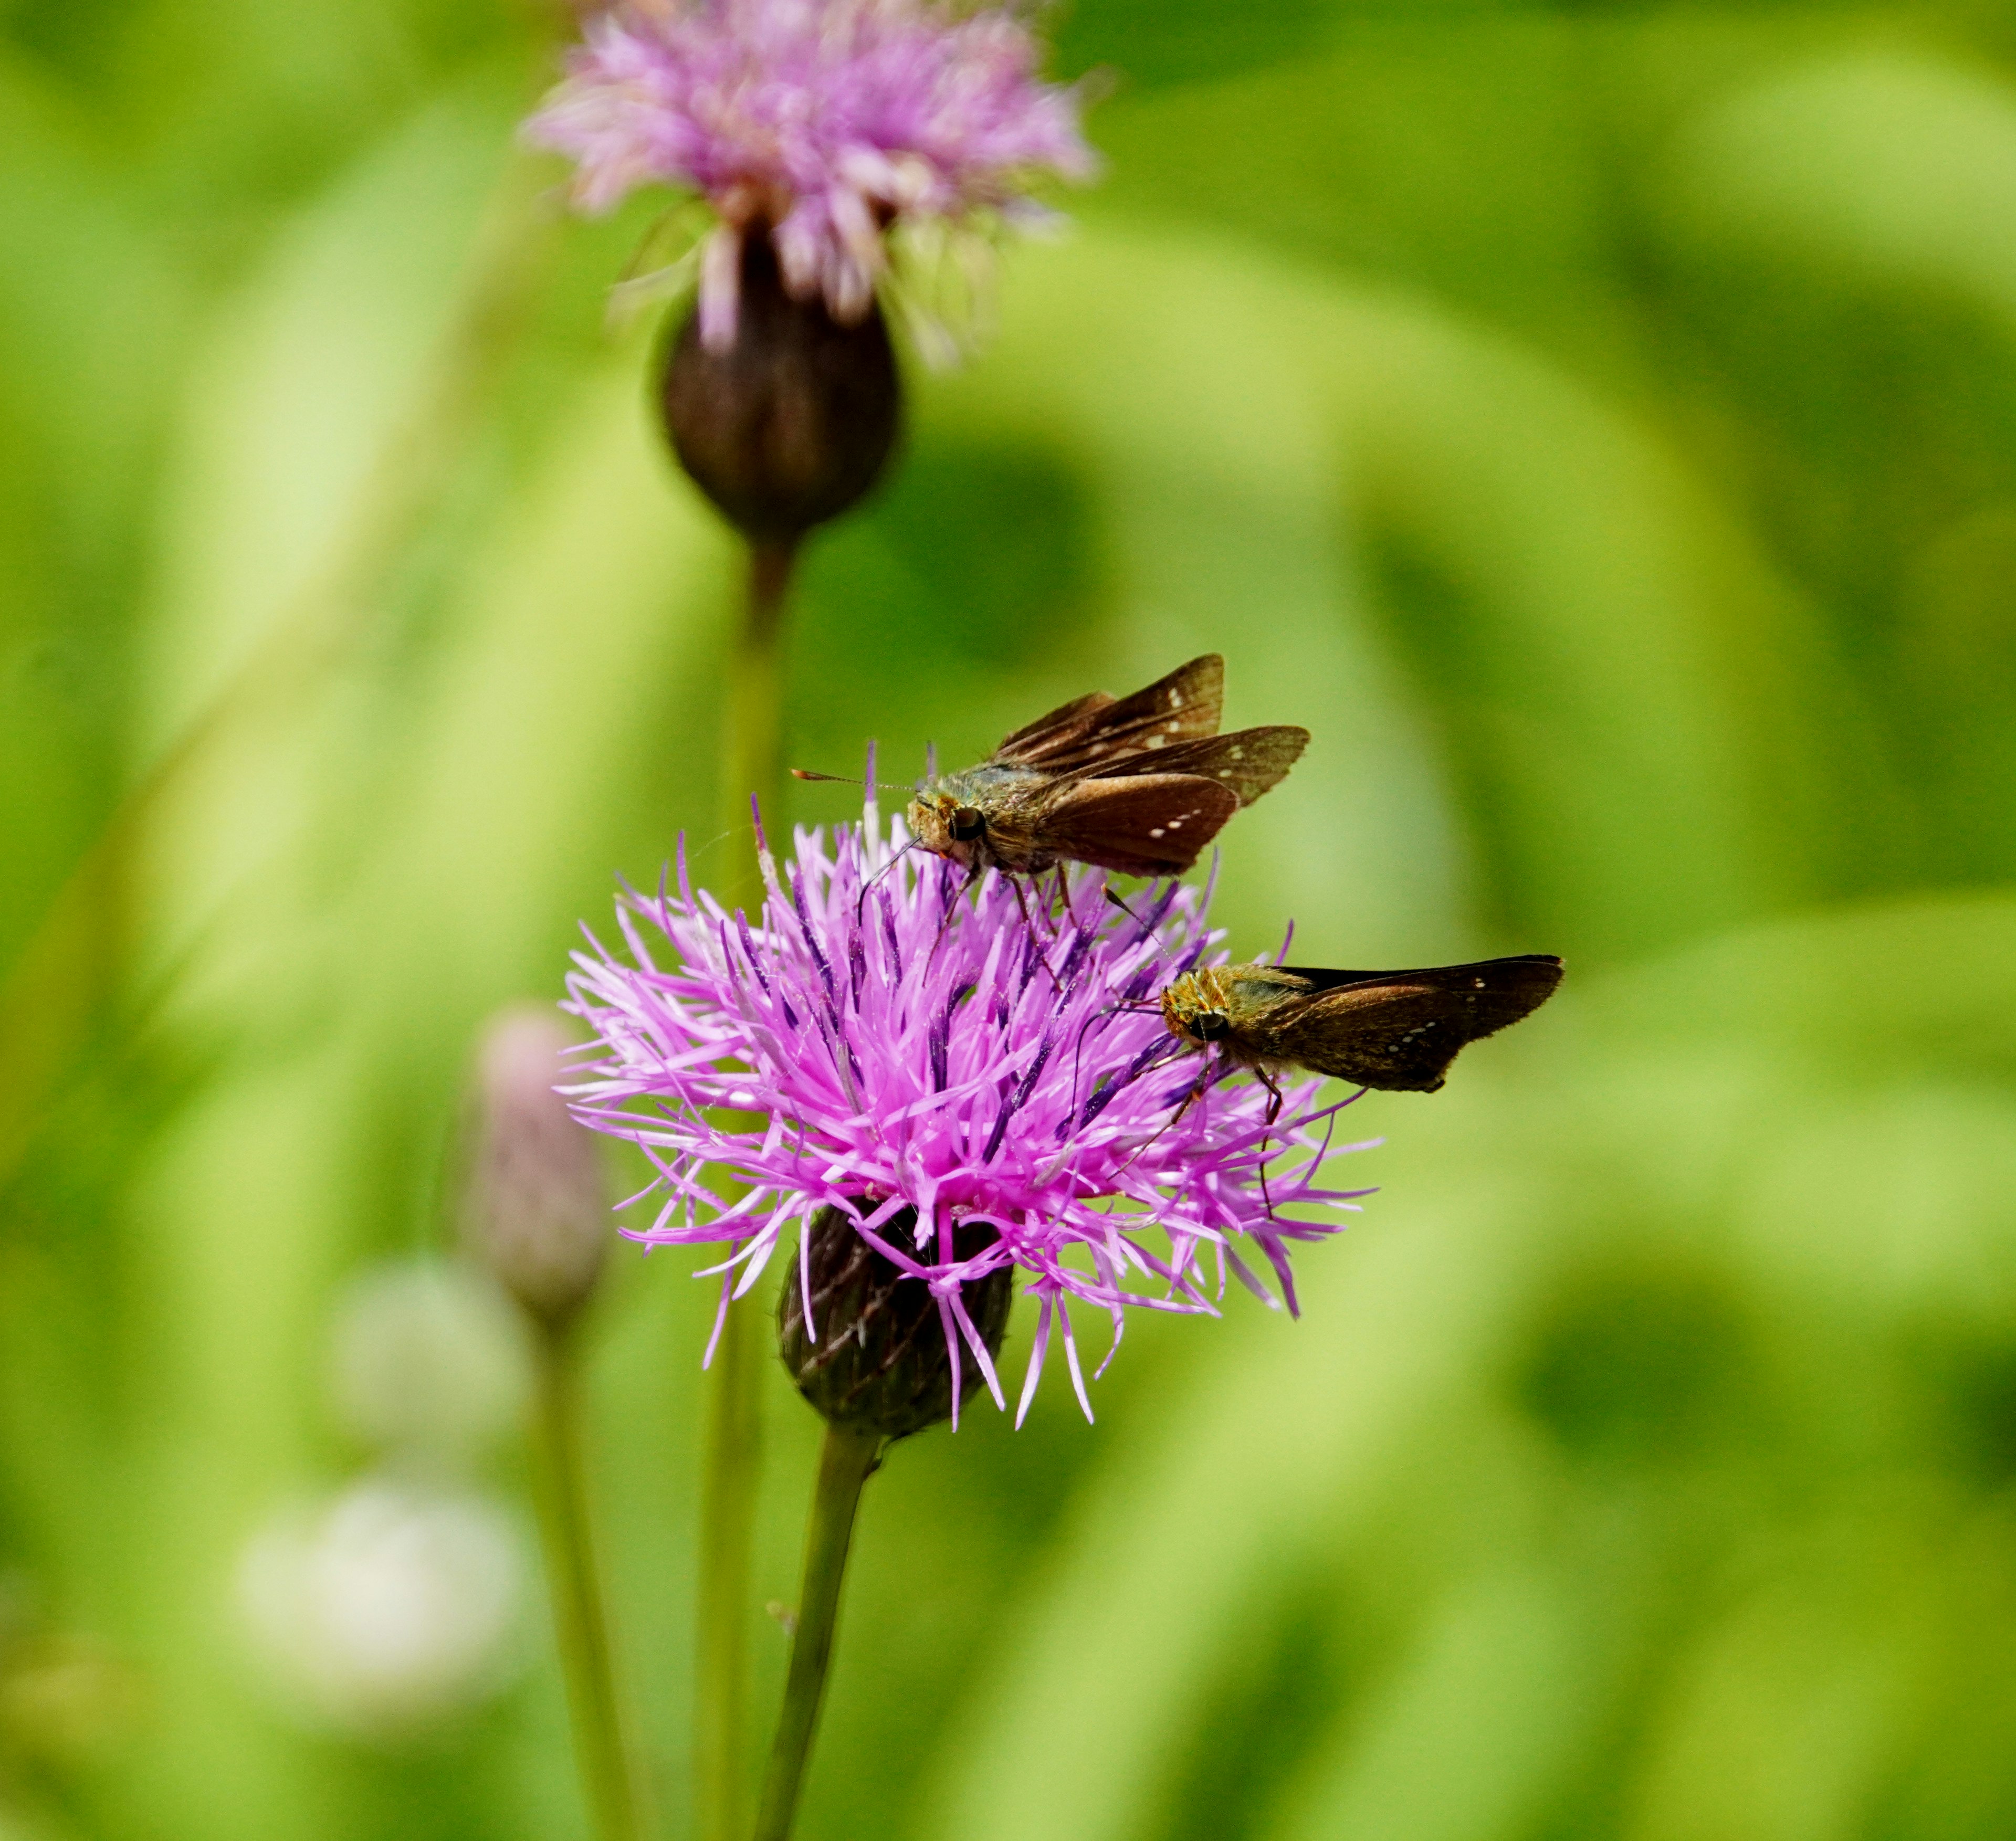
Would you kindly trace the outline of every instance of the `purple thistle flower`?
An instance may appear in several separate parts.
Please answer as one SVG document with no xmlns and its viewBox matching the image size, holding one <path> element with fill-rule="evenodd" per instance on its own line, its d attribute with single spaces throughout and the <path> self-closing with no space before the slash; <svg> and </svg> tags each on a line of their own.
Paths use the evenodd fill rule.
<svg viewBox="0 0 2016 1841">
<path fill-rule="evenodd" d="M 815 1341 L 810 1230 L 823 1210 L 934 1298 L 950 1361 L 956 1426 L 962 1346 L 1003 1408 L 1002 1386 L 967 1298 L 990 1275 L 1019 1267 L 1042 1307 L 1016 1419 L 1025 1415 L 1055 1333 L 1081 1404 L 1091 1414 L 1070 1306 L 1078 1301 L 1108 1314 L 1117 1350 L 1128 1307 L 1215 1314 L 1229 1271 L 1272 1303 L 1240 1246 L 1258 1247 L 1291 1311 L 1297 1310 L 1288 1243 L 1325 1238 L 1345 1224 L 1291 1212 L 1348 1210 L 1365 1192 L 1317 1187 L 1337 1105 L 1317 1108 L 1318 1079 L 1295 1082 L 1271 1127 L 1264 1088 L 1178 1044 L 1150 1004 L 1161 986 L 1212 954 L 1208 894 L 1170 881 L 1136 897 L 1136 919 L 1106 901 L 1103 872 L 1078 872 L 1061 915 L 1027 919 L 1011 883 L 991 873 L 968 898 L 959 869 L 938 857 L 903 852 L 900 821 L 884 839 L 872 799 L 861 829 L 801 831 L 785 876 L 762 849 L 768 895 L 759 926 L 691 888 L 682 846 L 676 893 L 625 894 L 617 917 L 628 953 L 579 952 L 568 1004 L 599 1036 L 569 1094 L 583 1122 L 636 1143 L 655 1166 L 653 1222 L 625 1233 L 646 1245 L 728 1243 L 720 1311 L 752 1289 L 775 1253 L 792 1242 L 806 1334 Z M 740 1196 L 708 1180 L 709 1167 L 747 1188 Z M 1260 1178 L 1270 1150 L 1294 1167 Z"/>
<path fill-rule="evenodd" d="M 788 292 L 800 300 L 822 296 L 838 322 L 859 322 L 888 268 L 888 232 L 899 225 L 928 232 L 1039 217 L 1026 191 L 1040 173 L 1086 178 L 1095 163 L 1078 131 L 1077 93 L 1038 80 L 1036 41 L 1016 12 L 1005 6 L 959 15 L 930 0 L 666 0 L 621 6 L 589 22 L 561 84 L 527 125 L 527 138 L 578 161 L 574 200 L 585 211 L 606 212 L 638 186 L 659 182 L 697 192 L 719 220 L 700 252 L 701 333 L 709 349 L 725 351 L 734 337 L 743 235 L 769 234 Z"/>
</svg>

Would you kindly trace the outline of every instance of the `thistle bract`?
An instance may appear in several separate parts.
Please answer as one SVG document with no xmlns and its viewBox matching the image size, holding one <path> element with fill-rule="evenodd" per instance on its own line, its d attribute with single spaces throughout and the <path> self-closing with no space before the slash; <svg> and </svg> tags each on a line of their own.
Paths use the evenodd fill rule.
<svg viewBox="0 0 2016 1841">
<path fill-rule="evenodd" d="M 817 525 L 846 511 L 874 485 L 895 443 L 901 417 L 901 387 L 895 354 L 879 310 L 851 325 L 836 322 L 821 302 L 793 300 L 782 287 L 772 251 L 754 240 L 744 246 L 740 314 L 725 349 L 711 350 L 700 336 L 700 316 L 689 315 L 669 344 L 660 388 L 665 428 L 680 464 L 725 517 L 754 544 L 790 546 Z"/>
<path fill-rule="evenodd" d="M 891 1439 L 908 1436 L 953 1415 L 979 1381 L 979 1372 L 956 1361 L 957 1338 L 949 1339 L 931 1287 L 914 1281 L 855 1231 L 850 1216 L 830 1206 L 817 1211 L 805 1229 L 804 1282 L 779 1288 L 778 1314 L 779 1356 L 803 1397 L 830 1423 Z M 1013 1267 L 1004 1264 L 959 1285 L 958 1304 L 989 1358 L 999 1354 L 1012 1304 Z M 955 1257 L 967 1259 L 996 1238 L 985 1224 L 962 1224 L 955 1237 Z M 888 1224 L 891 1239 L 911 1239 L 912 1218 L 902 1215 Z"/>
<path fill-rule="evenodd" d="M 647 1245 L 724 1243 L 722 1311 L 749 1290 L 782 1249 L 806 1346 L 852 1332 L 852 1321 L 823 1321 L 819 1304 L 846 1255 L 815 1240 L 841 1223 L 934 1312 L 949 1376 L 945 1408 L 954 1418 L 974 1369 L 1005 1407 L 988 1336 L 974 1317 L 995 1275 L 1013 1271 L 1040 1304 L 1017 1417 L 1027 1411 L 1053 1339 L 1060 1339 L 1079 1401 L 1090 1414 L 1071 1306 L 1104 1313 L 1117 1348 L 1129 1308 L 1213 1313 L 1231 1274 L 1272 1301 L 1249 1257 L 1255 1250 L 1294 1311 L 1290 1243 L 1329 1235 L 1362 1191 L 1326 1189 L 1319 1181 L 1337 1105 L 1318 1107 L 1319 1081 L 1293 1084 L 1271 1125 L 1265 1090 L 1172 1038 L 1149 1001 L 1170 980 L 1214 955 L 1204 891 L 1165 882 L 1116 907 L 1096 871 L 1068 878 L 1060 912 L 1029 912 L 1011 883 L 991 872 L 970 890 L 956 866 L 903 846 L 900 822 L 884 831 L 871 803 L 861 828 L 802 831 L 781 871 L 764 853 L 768 896 L 760 917 L 729 913 L 690 883 L 682 850 L 675 889 L 623 895 L 617 915 L 624 948 L 578 953 L 570 1004 L 600 1038 L 568 1092 L 584 1122 L 635 1142 L 653 1163 L 654 1218 L 625 1232 Z"/>
</svg>

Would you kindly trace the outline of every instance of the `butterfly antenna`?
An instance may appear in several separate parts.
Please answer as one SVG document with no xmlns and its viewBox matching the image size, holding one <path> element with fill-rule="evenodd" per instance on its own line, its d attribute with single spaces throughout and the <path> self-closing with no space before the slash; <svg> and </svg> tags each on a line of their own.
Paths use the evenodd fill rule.
<svg viewBox="0 0 2016 1841">
<path fill-rule="evenodd" d="M 912 789 L 899 783 L 869 782 L 859 777 L 836 775 L 822 771 L 794 768 L 790 770 L 793 778 L 804 782 L 841 783 L 869 788 L 877 791 L 907 791 Z"/>
<path fill-rule="evenodd" d="M 1142 924 L 1139 915 L 1109 886 L 1103 890 L 1104 899 L 1125 914 L 1139 926 Z"/>
</svg>

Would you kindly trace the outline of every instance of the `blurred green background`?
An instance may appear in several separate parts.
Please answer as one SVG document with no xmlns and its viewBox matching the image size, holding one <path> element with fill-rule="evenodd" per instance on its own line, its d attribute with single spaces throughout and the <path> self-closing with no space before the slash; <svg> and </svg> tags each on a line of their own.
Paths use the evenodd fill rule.
<svg viewBox="0 0 2016 1841">
<path fill-rule="evenodd" d="M 846 772 L 871 735 L 905 776 L 932 736 L 958 761 L 1047 703 L 1224 650 L 1233 721 L 1305 722 L 1317 739 L 1291 781 L 1228 832 L 1221 918 L 1248 954 L 1294 915 L 1307 961 L 1406 964 L 1501 950 L 1563 952 L 1569 986 L 1535 1022 L 1469 1053 L 1445 1095 L 1368 1098 L 1352 1177 L 1383 1186 L 1349 1235 L 1301 1258 L 1306 1314 L 1139 1324 L 1082 1423 L 1057 1375 L 1019 1436 L 989 1411 L 899 1449 L 871 1491 L 804 1835 L 1089 1841 L 1957 1841 L 2016 1831 L 2016 13 L 1987 0 L 1879 6 L 1083 0 L 1058 23 L 1061 66 L 1117 74 L 1092 123 L 1111 166 L 1061 239 L 1013 251 L 994 336 L 963 372 L 915 379 L 909 449 L 887 490 L 812 556 L 791 645 L 793 757 Z M 604 333 L 603 297 L 651 212 L 568 224 L 511 131 L 547 77 L 557 20 L 475 0 L 4 0 L 0 24 L 0 1836 L 344 1840 L 583 1836 L 493 1326 L 443 1275 L 448 1156 L 474 1028 L 500 1002 L 554 997 L 575 930 L 693 827 L 700 873 L 733 845 L 707 829 L 732 548 L 655 448 L 639 383 L 651 334 Z M 596 1482 L 619 1629 L 669 1837 L 684 1834 L 695 1432 L 710 1288 L 625 1250 L 597 1325 Z M 815 1426 L 774 1378 L 761 1595 L 790 1599 Z M 785 1639 L 751 1606 L 765 1722 Z M 801 821 L 845 815 L 831 787 L 797 789 Z"/>
</svg>

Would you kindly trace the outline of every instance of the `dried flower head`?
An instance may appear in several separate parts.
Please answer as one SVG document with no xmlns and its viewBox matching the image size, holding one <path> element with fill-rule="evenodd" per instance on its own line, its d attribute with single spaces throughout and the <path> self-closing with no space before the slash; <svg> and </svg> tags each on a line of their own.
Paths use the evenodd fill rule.
<svg viewBox="0 0 2016 1841">
<path fill-rule="evenodd" d="M 1076 92 L 1038 79 L 1038 44 L 1017 13 L 1006 5 L 962 13 L 926 0 L 641 0 L 592 19 L 561 83 L 527 125 L 528 137 L 578 161 L 573 196 L 581 209 L 599 213 L 647 183 L 690 189 L 710 206 L 715 226 L 689 253 L 700 271 L 701 333 L 710 348 L 725 351 L 734 335 L 744 237 L 768 236 L 791 296 L 823 300 L 843 325 L 862 321 L 888 268 L 891 234 L 901 231 L 922 244 L 1036 215 L 1028 189 L 1042 174 L 1088 177 L 1094 161 L 1079 134 Z M 981 246 L 966 243 L 960 253 L 969 263 Z"/>
<path fill-rule="evenodd" d="M 1005 1406 L 992 1357 L 1006 1320 L 997 1275 L 1018 1271 L 1041 1306 L 1017 1418 L 1028 1410 L 1053 1334 L 1060 1338 L 1079 1402 L 1090 1412 L 1070 1306 L 1082 1302 L 1107 1314 L 1117 1347 L 1129 1307 L 1213 1313 L 1229 1272 L 1268 1298 L 1241 1248 L 1257 1247 L 1294 1310 L 1288 1243 L 1332 1234 L 1359 1194 L 1317 1186 L 1336 1106 L 1317 1108 L 1318 1081 L 1294 1084 L 1271 1127 L 1263 1089 L 1183 1050 L 1148 1001 L 1161 986 L 1212 952 L 1207 894 L 1170 881 L 1136 897 L 1132 915 L 1107 901 L 1102 873 L 1078 873 L 1060 915 L 1028 918 L 1011 883 L 990 874 L 969 897 L 957 867 L 902 846 L 900 822 L 884 835 L 871 800 L 862 829 L 801 832 L 783 872 L 763 853 L 769 897 L 754 923 L 691 886 L 682 850 L 676 892 L 624 895 L 617 916 L 627 951 L 578 954 L 571 1005 L 600 1038 L 569 1091 L 583 1121 L 637 1143 L 655 1165 L 656 1218 L 628 1234 L 647 1245 L 724 1243 L 722 1310 L 750 1290 L 780 1246 L 792 1249 L 785 1341 L 834 1351 L 862 1326 L 819 1314 L 873 1276 L 831 1234 L 856 1239 L 912 1307 L 877 1310 L 914 1328 L 919 1298 L 933 1303 L 952 1416 L 974 1383 L 961 1351 Z M 872 1388 L 884 1368 L 847 1357 Z M 801 1368 L 801 1388 L 832 1415 Z"/>
</svg>

